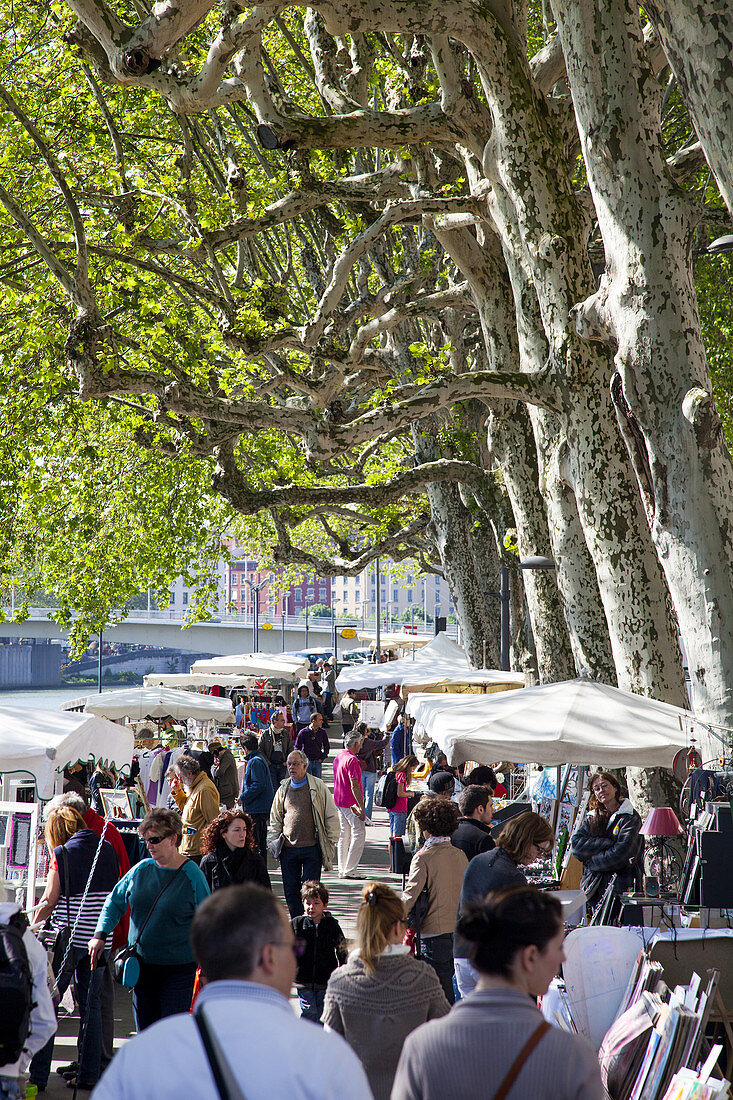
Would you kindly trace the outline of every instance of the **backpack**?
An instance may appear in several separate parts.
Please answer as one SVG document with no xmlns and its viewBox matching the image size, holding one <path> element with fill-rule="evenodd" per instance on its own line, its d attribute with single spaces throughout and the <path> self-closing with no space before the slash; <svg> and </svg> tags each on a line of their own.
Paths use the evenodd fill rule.
<svg viewBox="0 0 733 1100">
<path fill-rule="evenodd" d="M 394 808 L 398 797 L 398 785 L 396 775 L 393 770 L 389 770 L 380 777 L 375 787 L 374 800 L 375 804 L 390 811 Z"/>
<path fill-rule="evenodd" d="M 30 1015 L 32 1004 L 32 977 L 26 947 L 22 939 L 29 922 L 24 913 L 20 911 L 12 915 L 7 923 L 0 923 L 0 1065 L 12 1064 L 20 1058 L 30 1030 Z"/>
</svg>

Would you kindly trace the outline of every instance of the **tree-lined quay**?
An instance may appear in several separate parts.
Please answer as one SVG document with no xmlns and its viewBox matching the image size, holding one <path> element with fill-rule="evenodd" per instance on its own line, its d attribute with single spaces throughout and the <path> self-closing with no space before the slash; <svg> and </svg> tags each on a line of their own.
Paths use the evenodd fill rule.
<svg viewBox="0 0 733 1100">
<path fill-rule="evenodd" d="M 356 575 L 380 553 L 442 571 L 449 582 L 468 652 L 475 664 L 498 664 L 498 567 L 534 555 L 553 558 L 555 573 L 512 570 L 512 661 L 548 682 L 578 670 L 681 706 L 687 702 L 677 635 L 686 653 L 694 710 L 702 719 L 733 727 L 733 469 L 725 434 L 727 373 L 733 330 L 725 289 L 731 258 L 704 254 L 708 242 L 730 232 L 733 14 L 718 0 L 714 18 L 686 0 L 640 8 L 626 0 L 557 0 L 541 19 L 538 5 L 348 0 L 243 6 L 181 0 L 146 6 L 71 0 L 9 14 L 1 46 L 4 149 L 0 171 L 5 389 L 0 454 L 12 521 L 4 525 L 6 576 L 23 575 L 53 591 L 80 638 L 142 588 L 159 588 L 218 547 L 222 530 L 235 529 L 272 566 Z M 696 274 L 716 323 L 701 327 Z M 655 776 L 646 775 L 645 794 L 655 801 Z"/>
</svg>

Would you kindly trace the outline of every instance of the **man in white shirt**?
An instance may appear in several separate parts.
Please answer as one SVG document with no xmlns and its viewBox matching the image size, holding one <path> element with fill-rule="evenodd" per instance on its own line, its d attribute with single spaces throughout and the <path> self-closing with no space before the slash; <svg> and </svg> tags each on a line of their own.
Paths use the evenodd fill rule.
<svg viewBox="0 0 733 1100">
<path fill-rule="evenodd" d="M 221 1070 L 247 1100 L 286 1097 L 290 1100 L 373 1100 L 362 1064 L 342 1038 L 296 1016 L 288 1000 L 295 977 L 297 944 L 286 911 L 277 898 L 259 886 L 248 884 L 217 891 L 201 904 L 193 920 L 191 938 L 204 986 L 196 1005 L 219 1057 Z M 122 1047 L 92 1093 L 94 1100 L 179 1100 L 183 1094 L 201 1100 L 217 1100 L 218 1092 L 194 1016 L 185 1013 L 159 1021 Z"/>
<path fill-rule="evenodd" d="M 0 1098 L 14 1100 L 22 1095 L 19 1080 L 21 1074 L 26 1072 L 32 1058 L 56 1032 L 56 1018 L 47 980 L 48 964 L 46 951 L 27 926 L 27 921 L 23 918 L 25 927 L 22 933 L 22 943 L 26 951 L 31 981 L 31 1001 L 28 1033 L 21 1056 L 11 1063 L 0 1064 Z M 20 906 L 12 902 L 2 902 L 0 906 L 0 924 L 8 925 L 14 917 L 17 923 Z"/>
</svg>

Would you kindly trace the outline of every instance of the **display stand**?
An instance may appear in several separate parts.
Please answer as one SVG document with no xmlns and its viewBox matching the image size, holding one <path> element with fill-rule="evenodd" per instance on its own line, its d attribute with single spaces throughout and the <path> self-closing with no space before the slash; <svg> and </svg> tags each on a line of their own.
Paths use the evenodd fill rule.
<svg viewBox="0 0 733 1100">
<path fill-rule="evenodd" d="M 0 801 L 0 883 L 9 900 L 15 900 L 18 892 L 25 890 L 25 908 L 28 912 L 34 907 L 37 875 L 38 845 L 38 803 Z"/>
</svg>

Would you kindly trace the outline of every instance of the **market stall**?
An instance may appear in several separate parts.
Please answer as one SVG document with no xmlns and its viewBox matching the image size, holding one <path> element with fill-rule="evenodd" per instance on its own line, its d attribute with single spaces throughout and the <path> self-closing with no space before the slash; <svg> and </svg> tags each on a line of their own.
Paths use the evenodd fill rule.
<svg viewBox="0 0 733 1100">
<path fill-rule="evenodd" d="M 100 717 L 13 707 L 0 708 L 0 773 L 2 777 L 2 791 L 0 803 L 0 900 L 24 894 L 27 909 L 34 904 L 37 879 L 46 873 L 37 863 L 47 849 L 38 847 L 39 801 L 51 798 L 65 768 L 76 763 L 101 763 L 118 769 L 130 766 L 133 750 L 133 737 L 131 731 Z"/>
<path fill-rule="evenodd" d="M 500 691 L 516 687 L 523 687 L 525 679 L 523 674 L 487 669 L 474 670 L 470 666 L 464 650 L 444 633 L 439 633 L 412 657 L 405 657 L 398 660 L 381 664 L 363 664 L 342 669 L 336 680 L 337 691 L 344 692 L 352 689 L 375 688 L 393 684 L 399 684 L 404 694 L 416 691 L 435 691 L 450 690 L 452 686 L 472 685 L 476 690 L 489 692 Z"/>
<path fill-rule="evenodd" d="M 134 720 L 169 717 L 175 720 L 195 719 L 200 722 L 211 720 L 223 723 L 233 722 L 233 708 L 229 698 L 204 695 L 167 687 L 122 689 L 89 696 L 84 709 L 85 713 L 95 714 L 110 719 L 130 718 Z"/>
<path fill-rule="evenodd" d="M 227 689 L 234 689 L 249 686 L 253 677 L 244 675 L 197 673 L 190 672 L 188 673 L 148 673 L 143 676 L 143 683 L 145 687 L 163 687 L 176 688 L 190 691 L 207 690 L 213 687 L 219 687 Z"/>
<path fill-rule="evenodd" d="M 251 653 L 247 654 L 220 657 L 198 660 L 191 667 L 191 673 L 203 673 L 215 676 L 218 683 L 220 675 L 244 676 L 259 679 L 267 678 L 276 681 L 293 683 L 305 676 L 309 668 L 309 661 L 301 657 L 285 654 Z"/>
<path fill-rule="evenodd" d="M 605 767 L 639 766 L 671 766 L 676 753 L 689 745 L 695 721 L 693 714 L 680 708 L 607 685 L 579 679 L 493 695 L 412 694 L 407 702 L 407 711 L 444 752 L 453 766 L 467 760 L 487 761 L 503 758 L 554 765 L 591 763 Z"/>
</svg>

